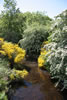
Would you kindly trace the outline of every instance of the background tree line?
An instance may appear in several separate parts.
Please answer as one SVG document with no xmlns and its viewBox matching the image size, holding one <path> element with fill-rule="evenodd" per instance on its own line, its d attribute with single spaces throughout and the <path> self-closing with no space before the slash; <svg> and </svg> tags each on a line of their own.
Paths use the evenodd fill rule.
<svg viewBox="0 0 67 100">
<path fill-rule="evenodd" d="M 36 53 L 38 58 L 38 56 L 40 51 L 40 47 L 41 47 L 43 41 L 46 40 L 47 40 L 48 35 L 49 35 L 48 31 L 49 31 L 52 19 L 45 14 L 46 13 L 40 12 L 26 12 L 24 13 L 20 12 L 20 10 L 16 8 L 16 1 L 14 0 L 4 0 L 4 9 L 0 15 L 0 37 L 2 37 L 6 40 L 10 42 L 17 43 L 19 42 L 20 46 L 24 48 L 25 49 L 26 49 L 28 55 L 30 55 L 30 57 L 34 55 L 35 57 Z M 19 41 L 20 39 L 20 43 Z"/>
<path fill-rule="evenodd" d="M 0 15 L 0 36 L 4 38 L 9 41 L 16 43 L 18 43 L 19 40 L 23 38 L 23 34 L 25 29 L 29 26 L 32 26 L 30 25 L 37 23 L 35 24 L 42 25 L 47 25 L 47 23 L 50 23 L 48 22 L 52 20 L 47 16 L 44 14 L 40 12 L 32 13 L 28 12 L 24 13 L 21 13 L 19 9 L 16 8 L 16 4 L 15 0 L 4 0 L 4 11 L 2 11 L 2 13 Z"/>
</svg>

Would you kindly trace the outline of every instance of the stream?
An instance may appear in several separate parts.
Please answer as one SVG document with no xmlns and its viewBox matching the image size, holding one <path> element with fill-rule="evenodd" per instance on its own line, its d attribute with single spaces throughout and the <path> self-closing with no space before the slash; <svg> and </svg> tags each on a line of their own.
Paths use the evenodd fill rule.
<svg viewBox="0 0 67 100">
<path fill-rule="evenodd" d="M 39 68 L 35 67 L 34 68 L 33 67 L 29 73 L 29 75 L 24 78 L 25 79 L 21 81 L 20 79 L 20 82 L 16 81 L 17 82 L 12 83 L 12 86 L 10 90 L 9 91 L 8 96 L 8 100 L 67 100 L 67 95 L 66 97 L 67 91 L 63 93 L 61 93 L 58 91 L 59 90 L 55 88 L 53 83 L 51 82 L 50 75 L 47 71 L 40 70 Z"/>
</svg>

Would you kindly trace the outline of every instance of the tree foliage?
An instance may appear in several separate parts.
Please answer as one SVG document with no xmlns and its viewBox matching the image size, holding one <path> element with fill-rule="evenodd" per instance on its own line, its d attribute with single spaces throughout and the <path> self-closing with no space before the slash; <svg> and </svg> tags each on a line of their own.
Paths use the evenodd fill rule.
<svg viewBox="0 0 67 100">
<path fill-rule="evenodd" d="M 56 18 L 51 28 L 51 33 L 50 34 L 49 41 L 55 42 L 58 43 L 58 46 L 63 46 L 64 47 L 66 45 L 67 41 L 67 10 L 64 11 L 60 14 L 57 16 L 56 17 Z"/>
<path fill-rule="evenodd" d="M 0 18 L 0 34 L 1 32 L 0 36 L 6 38 L 4 39 L 15 43 L 17 43 L 22 37 L 23 32 L 24 28 L 23 30 L 25 18 L 20 12 L 19 9 L 16 9 L 16 4 L 14 0 L 4 0 L 5 3 L 4 4 L 5 10 L 2 14 Z"/>
<path fill-rule="evenodd" d="M 24 15 L 26 19 L 25 23 L 26 25 L 26 27 L 24 31 L 23 40 L 22 38 L 19 42 L 20 46 L 24 48 L 25 49 L 26 49 L 28 57 L 29 55 L 30 60 L 31 58 L 34 59 L 36 58 L 36 60 L 38 56 L 40 51 L 41 46 L 43 41 L 46 41 L 49 34 L 48 35 L 49 28 L 51 24 L 52 19 L 48 17 L 45 13 L 41 12 L 35 12 L 29 13 L 31 12 L 28 12 L 24 13 Z"/>
<path fill-rule="evenodd" d="M 62 85 L 62 90 L 65 88 L 67 88 L 67 20 L 66 22 L 67 18 L 66 20 L 67 16 L 67 10 L 61 13 L 61 14 L 56 17 L 55 22 L 53 25 L 52 29 L 51 27 L 51 32 L 49 38 L 50 43 L 49 43 L 45 45 L 44 44 L 43 50 L 44 48 L 43 52 L 45 51 L 44 50 L 48 51 L 49 50 L 51 51 L 46 54 L 46 55 L 43 53 L 43 57 L 41 54 L 41 56 L 44 61 L 43 65 L 45 65 L 47 69 L 48 69 L 51 74 L 52 78 L 58 79 L 57 85 L 60 84 Z"/>
<path fill-rule="evenodd" d="M 43 41 L 46 41 L 49 34 L 48 35 L 48 31 L 43 27 L 45 26 L 36 26 L 34 27 L 29 27 L 24 31 L 24 35 L 22 40 L 19 41 L 20 46 L 26 50 L 27 52 L 27 54 L 31 60 L 31 58 L 34 59 L 32 58 L 37 58 L 40 52 L 40 49 Z"/>
<path fill-rule="evenodd" d="M 49 22 L 53 20 L 49 17 L 43 12 L 37 12 L 39 11 L 35 12 L 31 12 L 33 13 L 29 12 L 24 13 L 24 15 L 26 18 L 26 26 L 31 26 L 32 24 L 45 25 L 46 27 L 46 25 L 51 23 Z"/>
</svg>

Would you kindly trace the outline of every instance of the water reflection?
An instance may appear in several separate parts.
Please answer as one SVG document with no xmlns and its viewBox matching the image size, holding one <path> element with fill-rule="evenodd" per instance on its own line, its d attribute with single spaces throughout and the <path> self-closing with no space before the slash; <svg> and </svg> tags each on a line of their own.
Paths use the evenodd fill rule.
<svg viewBox="0 0 67 100">
<path fill-rule="evenodd" d="M 44 71 L 44 72 L 41 70 L 37 68 L 33 68 L 30 73 L 26 78 L 25 76 L 25 82 L 24 80 L 25 86 L 22 87 L 22 86 L 16 89 L 12 95 L 14 95 L 8 100 L 63 100 L 62 96 L 60 94 L 53 85 L 50 79 L 50 74 L 48 72 Z"/>
<path fill-rule="evenodd" d="M 37 68 L 33 68 L 29 75 L 29 76 L 26 77 L 26 80 L 33 83 L 39 83 L 40 85 L 40 90 L 43 94 L 45 98 L 43 99 L 46 100 L 63 100 L 63 98 L 57 90 L 52 83 L 50 79 L 50 74 L 48 72 L 44 71 L 41 70 Z M 38 100 L 38 99 L 37 98 L 37 100 Z M 42 100 L 42 99 L 41 98 L 41 100 Z"/>
</svg>

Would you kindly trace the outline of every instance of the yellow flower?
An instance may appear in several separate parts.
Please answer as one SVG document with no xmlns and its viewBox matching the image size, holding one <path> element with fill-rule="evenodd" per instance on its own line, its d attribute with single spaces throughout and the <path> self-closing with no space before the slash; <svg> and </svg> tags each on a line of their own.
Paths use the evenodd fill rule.
<svg viewBox="0 0 67 100">
<path fill-rule="evenodd" d="M 15 79 L 14 74 L 11 74 L 10 77 L 11 80 L 14 80 Z"/>
<path fill-rule="evenodd" d="M 41 48 L 41 52 L 39 57 L 38 60 L 38 65 L 39 67 L 43 67 L 44 63 L 45 65 L 46 59 L 45 60 L 46 55 L 51 51 L 49 50 L 47 50 L 43 48 Z"/>
<path fill-rule="evenodd" d="M 5 40 L 2 38 L 0 38 L 0 41 L 3 42 Z"/>
<path fill-rule="evenodd" d="M 14 53 L 14 45 L 12 43 L 4 42 L 4 45 L 3 43 L 2 48 L 8 56 L 10 58 L 12 58 L 12 54 Z"/>
<path fill-rule="evenodd" d="M 44 44 L 48 44 L 50 42 L 46 41 L 45 40 Z"/>
<path fill-rule="evenodd" d="M 41 50 L 41 55 L 45 55 L 49 52 L 45 50 L 44 50 L 42 52 Z"/>
<path fill-rule="evenodd" d="M 47 44 L 49 43 L 49 41 L 45 41 L 42 43 L 42 47 Z"/>
<path fill-rule="evenodd" d="M 16 75 L 17 76 L 21 78 L 24 78 L 27 74 L 28 76 L 28 71 L 26 71 L 25 69 L 21 71 L 19 70 L 14 70 L 14 71 Z"/>
<path fill-rule="evenodd" d="M 45 56 L 47 54 L 51 51 L 49 50 L 47 50 L 43 48 L 41 48 L 41 53 L 40 54 Z"/>
<path fill-rule="evenodd" d="M 25 53 L 25 50 L 24 50 L 17 45 L 15 45 L 15 49 L 17 53 Z"/>
<path fill-rule="evenodd" d="M 16 63 L 20 62 L 24 59 L 25 55 L 25 54 L 26 53 L 22 54 L 23 53 L 19 54 L 15 57 L 14 62 Z"/>
<path fill-rule="evenodd" d="M 0 50 L 0 52 L 2 55 L 6 55 L 6 53 L 4 51 Z"/>
<path fill-rule="evenodd" d="M 0 49 L 3 50 L 4 52 L 1 51 L 2 54 L 6 54 L 8 56 L 9 59 L 14 59 L 14 62 L 17 63 L 24 59 L 25 54 L 26 53 L 24 49 L 20 48 L 17 44 L 14 44 L 9 42 L 5 42 L 1 45 Z M 4 53 L 5 52 L 5 53 Z"/>
<path fill-rule="evenodd" d="M 41 67 L 43 66 L 45 61 L 44 60 L 42 57 L 39 57 L 38 60 L 38 66 Z"/>
</svg>

